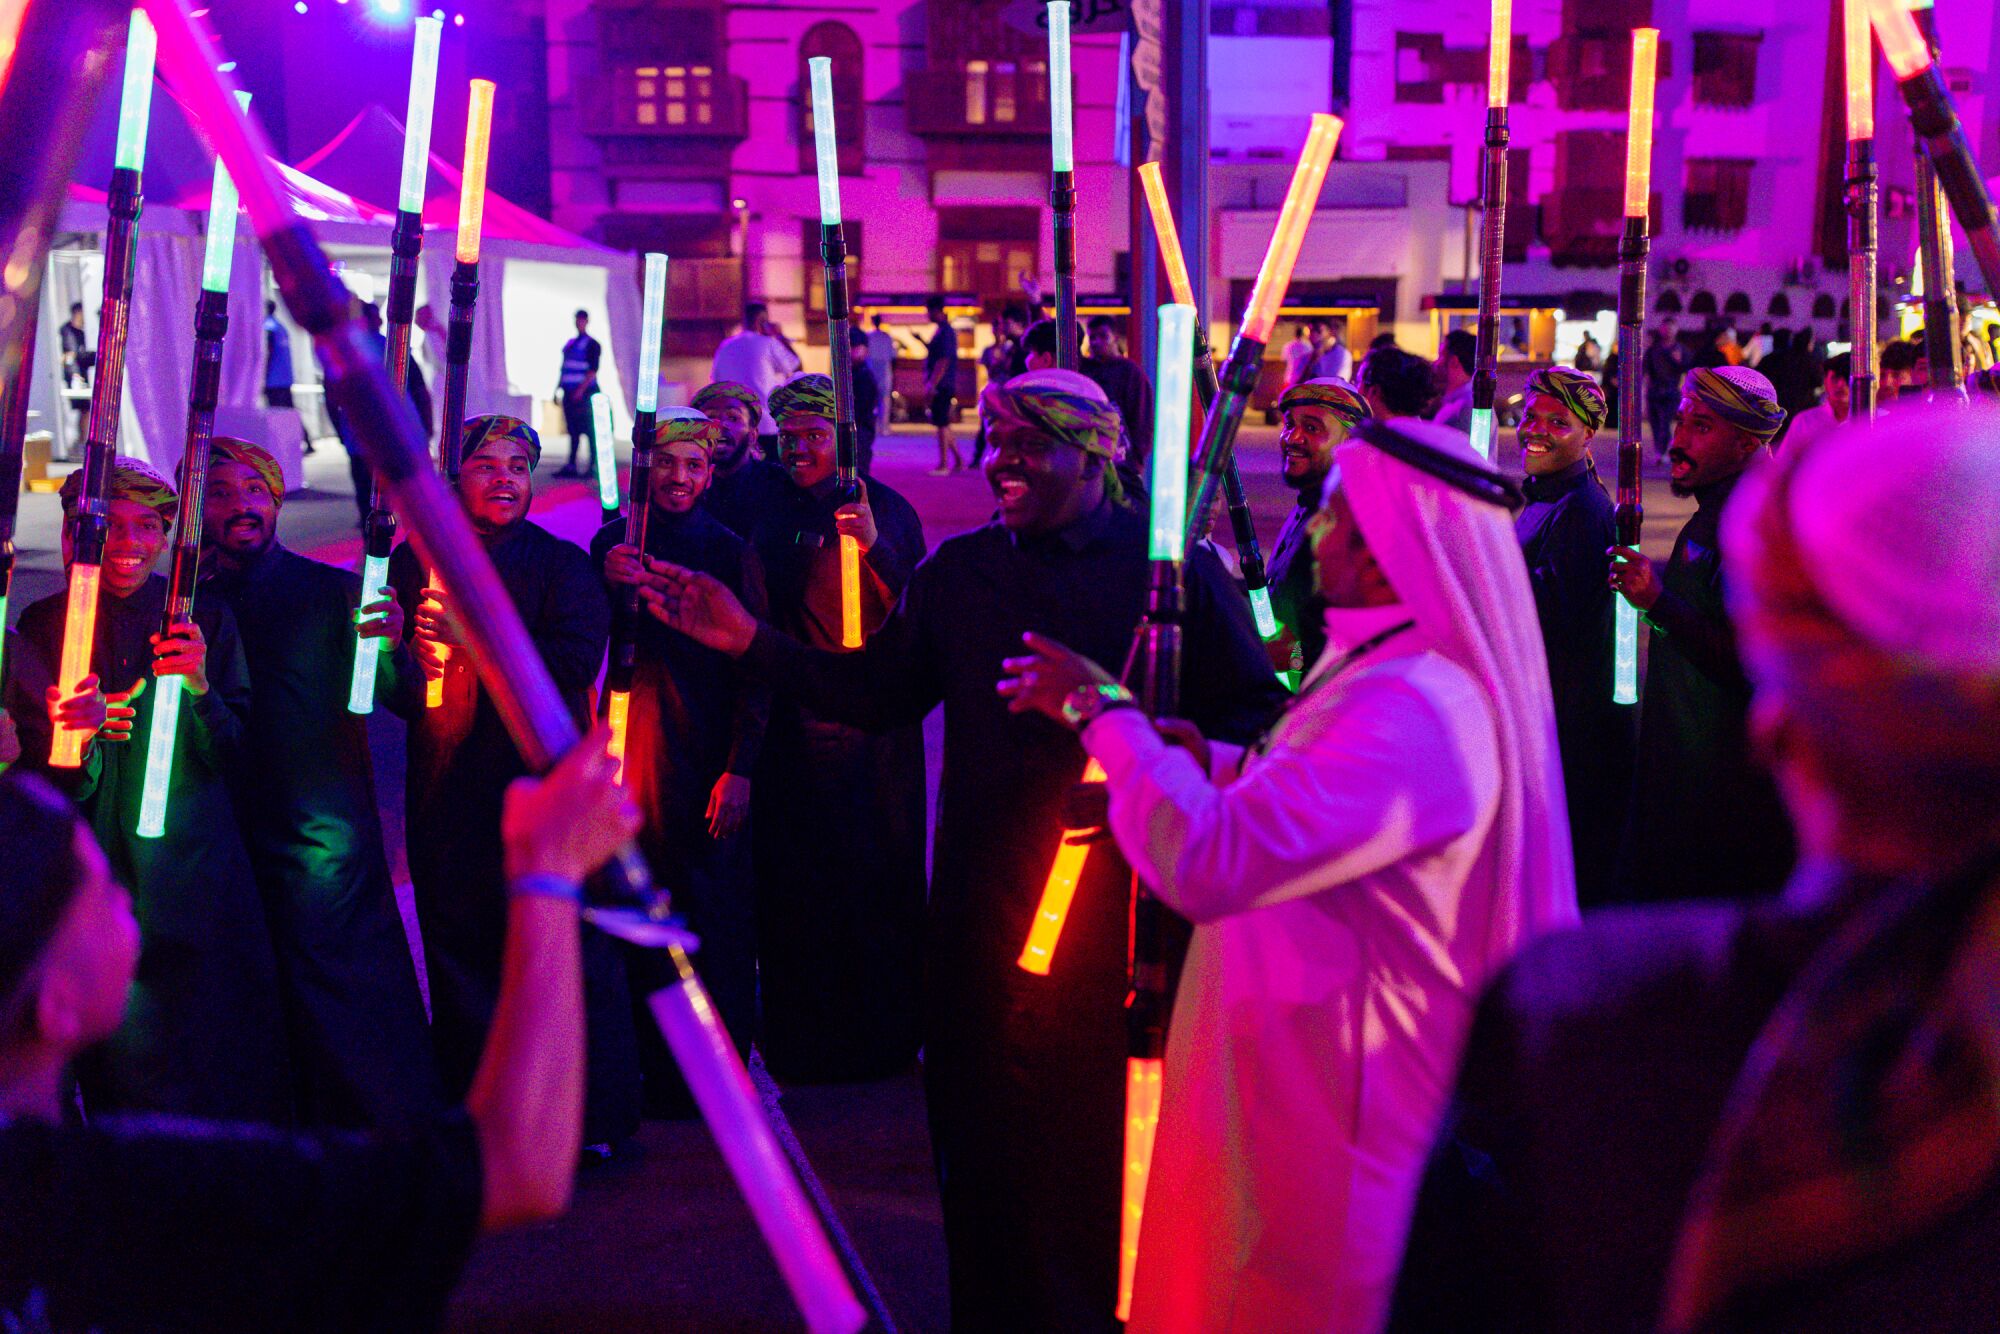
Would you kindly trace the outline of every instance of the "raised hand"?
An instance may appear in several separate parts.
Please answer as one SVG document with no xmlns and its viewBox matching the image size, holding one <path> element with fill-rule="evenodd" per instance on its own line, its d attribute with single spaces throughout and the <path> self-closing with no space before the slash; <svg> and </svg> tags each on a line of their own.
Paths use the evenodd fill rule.
<svg viewBox="0 0 2000 1334">
<path fill-rule="evenodd" d="M 645 558 L 646 580 L 639 589 L 648 611 L 654 618 L 704 645 L 735 657 L 747 651 L 756 634 L 757 621 L 726 586 L 712 576 L 649 557 Z"/>
<path fill-rule="evenodd" d="M 609 731 L 600 725 L 573 747 L 544 777 L 516 779 L 506 790 L 501 823 L 506 872 L 510 880 L 533 874 L 551 875 L 579 883 L 600 867 L 637 832 L 642 815 L 625 790 L 614 781 L 617 765 L 608 755 Z"/>
<path fill-rule="evenodd" d="M 996 692 L 1007 699 L 1010 713 L 1037 711 L 1061 723 L 1063 702 L 1074 690 L 1090 684 L 1115 684 L 1115 678 L 1086 657 L 1047 637 L 1030 632 L 1023 634 L 1023 642 L 1031 651 L 1029 655 L 1002 660 L 1003 676 L 996 685 Z"/>
<path fill-rule="evenodd" d="M 866 554 L 879 538 L 878 528 L 869 503 L 866 480 L 859 480 L 860 499 L 837 508 L 834 515 L 838 534 L 854 537 L 861 551 Z"/>
<path fill-rule="evenodd" d="M 198 697 L 207 693 L 208 683 L 205 673 L 205 640 L 199 627 L 192 620 L 175 623 L 164 635 L 157 633 L 151 636 L 154 658 L 154 675 L 162 677 L 178 675 L 184 677 L 184 688 L 189 696 Z"/>
<path fill-rule="evenodd" d="M 400 643 L 404 636 L 405 618 L 400 602 L 392 595 L 385 594 L 380 600 L 358 609 L 355 616 L 359 636 L 363 638 L 383 638 L 391 645 Z"/>
</svg>

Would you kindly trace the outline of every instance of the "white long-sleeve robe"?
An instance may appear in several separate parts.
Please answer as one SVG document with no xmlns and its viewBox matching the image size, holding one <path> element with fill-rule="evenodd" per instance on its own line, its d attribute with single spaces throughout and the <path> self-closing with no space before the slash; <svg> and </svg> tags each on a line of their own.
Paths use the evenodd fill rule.
<svg viewBox="0 0 2000 1334">
<path fill-rule="evenodd" d="M 1478 682 L 1409 629 L 1387 641 L 1292 707 L 1261 756 L 1217 746 L 1210 776 L 1130 710 L 1104 714 L 1083 738 L 1110 778 L 1112 831 L 1141 876 L 1196 926 L 1172 1019 L 1158 1137 L 1141 1232 L 1132 1331 L 1200 1333 L 1370 1331 L 1379 1325 L 1398 1264 L 1416 1185 L 1452 1080 L 1479 988 L 1502 961 L 1483 957 L 1497 888 L 1479 856 L 1492 833 L 1502 785 L 1492 711 Z M 1346 648 L 1409 616 L 1401 607 L 1328 613 L 1330 643 L 1313 676 L 1327 672 Z"/>
</svg>

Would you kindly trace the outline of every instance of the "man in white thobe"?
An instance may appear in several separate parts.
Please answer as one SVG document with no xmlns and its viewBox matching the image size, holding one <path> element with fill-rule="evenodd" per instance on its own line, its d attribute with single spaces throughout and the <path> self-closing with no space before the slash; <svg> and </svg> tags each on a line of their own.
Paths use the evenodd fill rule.
<svg viewBox="0 0 2000 1334">
<path fill-rule="evenodd" d="M 1170 1028 L 1159 1134 L 1142 1222 L 1131 1331 L 1211 1334 L 1374 1330 L 1382 1320 L 1414 1194 L 1480 989 L 1528 937 L 1576 921 L 1574 883 L 1546 668 L 1528 580 L 1509 520 L 1518 495 L 1472 451 L 1463 434 L 1429 422 L 1363 423 L 1339 449 L 1310 536 L 1329 640 L 1299 693 L 1259 747 L 1170 743 L 1101 668 L 1039 637 L 1000 687 L 1015 703 L 1070 720 L 1108 775 L 1110 829 L 1139 876 L 1195 927 Z"/>
</svg>

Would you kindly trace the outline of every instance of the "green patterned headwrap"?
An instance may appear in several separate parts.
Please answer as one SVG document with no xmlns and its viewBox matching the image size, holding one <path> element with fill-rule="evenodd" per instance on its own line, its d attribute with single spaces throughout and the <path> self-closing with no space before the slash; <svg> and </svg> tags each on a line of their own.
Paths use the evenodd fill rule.
<svg viewBox="0 0 2000 1334">
<path fill-rule="evenodd" d="M 1608 404 L 1602 389 L 1596 380 L 1587 374 L 1565 367 L 1548 367 L 1535 372 L 1526 380 L 1525 395 L 1545 395 L 1556 400 L 1587 429 L 1594 432 L 1602 426 L 1608 415 Z"/>
<path fill-rule="evenodd" d="M 1746 366 L 1699 368 L 1690 371 L 1683 381 L 1682 394 L 1703 404 L 1724 420 L 1759 440 L 1768 443 L 1782 427 L 1787 414 L 1777 401 L 1774 386 L 1760 373 Z"/>
<path fill-rule="evenodd" d="M 486 414 L 468 419 L 464 424 L 462 458 L 468 460 L 482 448 L 504 441 L 512 441 L 523 446 L 528 453 L 531 468 L 539 465 L 542 449 L 538 433 L 525 422 L 517 418 L 500 414 Z"/>
<path fill-rule="evenodd" d="M 807 374 L 798 376 L 774 390 L 770 396 L 769 409 L 773 420 L 781 426 L 787 417 L 795 415 L 817 416 L 831 422 L 837 417 L 833 381 L 829 376 L 822 374 Z"/>
<path fill-rule="evenodd" d="M 153 509 L 160 514 L 166 526 L 171 527 L 179 512 L 179 499 L 169 479 L 145 461 L 129 456 L 115 456 L 109 479 L 107 499 L 135 502 Z M 85 469 L 79 467 L 65 479 L 59 491 L 61 509 L 66 519 L 76 513 L 82 497 Z"/>
<path fill-rule="evenodd" d="M 1369 406 L 1358 390 L 1348 382 L 1335 377 L 1322 377 L 1301 382 L 1288 390 L 1278 400 L 1277 407 L 1280 413 L 1302 405 L 1326 408 L 1351 428 L 1372 415 Z"/>
<path fill-rule="evenodd" d="M 714 403 L 733 400 L 746 406 L 753 426 L 762 420 L 765 405 L 760 395 L 748 385 L 733 381 L 716 381 L 706 385 L 694 394 L 690 406 L 698 410 L 704 410 Z"/>
<path fill-rule="evenodd" d="M 981 405 L 991 407 L 997 414 L 1020 422 L 1038 432 L 1115 464 L 1123 434 L 1121 415 L 1096 384 L 1080 374 L 1058 370 L 1033 371 L 988 388 Z M 1123 503 L 1123 489 L 1114 467 L 1104 469 L 1106 491 L 1116 503 Z"/>
</svg>

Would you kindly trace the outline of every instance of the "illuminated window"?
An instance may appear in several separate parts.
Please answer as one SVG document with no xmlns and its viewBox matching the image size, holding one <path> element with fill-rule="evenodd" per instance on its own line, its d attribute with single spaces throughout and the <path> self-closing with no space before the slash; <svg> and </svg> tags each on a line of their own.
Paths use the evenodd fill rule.
<svg viewBox="0 0 2000 1334">
<path fill-rule="evenodd" d="M 993 120 L 997 123 L 1011 123 L 1017 118 L 1015 65 L 1011 62 L 999 62 L 993 66 Z"/>
<path fill-rule="evenodd" d="M 977 125 L 986 123 L 987 111 L 989 62 L 982 60 L 966 61 L 965 70 L 966 102 L 966 123 Z"/>
<path fill-rule="evenodd" d="M 630 68 L 622 81 L 620 109 L 623 122 L 640 128 L 707 126 L 715 123 L 716 78 L 713 65 L 677 64 L 673 65 L 641 65 Z"/>
</svg>

